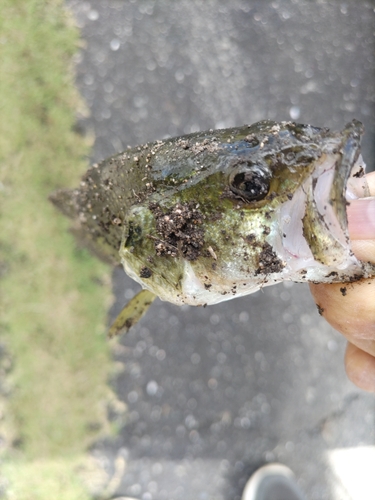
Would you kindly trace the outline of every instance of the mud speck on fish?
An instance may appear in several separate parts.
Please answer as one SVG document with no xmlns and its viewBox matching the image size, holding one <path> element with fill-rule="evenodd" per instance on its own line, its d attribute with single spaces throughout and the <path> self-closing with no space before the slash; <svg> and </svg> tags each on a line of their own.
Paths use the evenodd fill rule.
<svg viewBox="0 0 375 500">
<path fill-rule="evenodd" d="M 201 225 L 205 216 L 196 208 L 195 203 L 192 202 L 188 203 L 178 203 L 169 210 L 165 211 L 156 203 L 148 205 L 155 217 L 157 233 L 161 240 L 155 239 L 155 248 L 158 255 L 162 255 L 176 257 L 180 254 L 188 260 L 192 261 L 197 259 L 201 254 L 201 250 L 204 244 L 204 231 Z"/>
<path fill-rule="evenodd" d="M 147 267 L 143 267 L 140 271 L 140 277 L 143 278 L 150 278 L 152 275 L 152 271 Z"/>
<path fill-rule="evenodd" d="M 259 256 L 259 260 L 258 267 L 255 274 L 265 274 L 277 273 L 281 271 L 285 266 L 285 265 L 280 259 L 274 251 L 269 243 L 265 242 L 262 247 L 262 250 Z"/>
</svg>

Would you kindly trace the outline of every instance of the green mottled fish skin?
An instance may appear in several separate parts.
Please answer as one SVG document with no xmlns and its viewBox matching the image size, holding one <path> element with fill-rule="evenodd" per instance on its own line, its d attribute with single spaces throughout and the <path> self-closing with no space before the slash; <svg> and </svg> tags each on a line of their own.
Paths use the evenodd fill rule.
<svg viewBox="0 0 375 500">
<path fill-rule="evenodd" d="M 284 264 L 267 242 L 270 233 L 275 231 L 271 216 L 281 205 L 289 200 L 313 172 L 317 162 L 323 161 L 325 156 L 337 158 L 336 186 L 337 194 L 333 193 L 333 205 L 341 224 L 346 227 L 346 217 L 344 193 L 350 167 L 340 168 L 340 162 L 355 162 L 359 154 L 359 141 L 364 128 L 355 120 L 340 132 L 289 122 L 278 123 L 265 120 L 252 125 L 229 129 L 201 132 L 131 148 L 91 167 L 83 177 L 80 187 L 75 190 L 61 190 L 51 196 L 52 200 L 65 214 L 75 219 L 75 229 L 100 256 L 118 264 L 121 260 L 127 272 L 144 286 L 165 299 L 183 304 L 182 284 L 188 270 L 192 268 L 208 291 L 214 285 L 219 291 L 222 278 L 235 261 L 243 279 L 280 273 Z M 317 260 L 324 263 L 327 245 L 335 245 L 326 231 L 320 244 L 317 218 L 312 214 L 305 217 L 305 232 L 313 235 L 309 243 Z M 222 294 L 234 294 L 238 283 L 228 284 L 223 282 Z M 254 167 L 260 169 L 254 178 L 246 176 Z M 173 294 L 182 298 L 174 300 Z"/>
</svg>

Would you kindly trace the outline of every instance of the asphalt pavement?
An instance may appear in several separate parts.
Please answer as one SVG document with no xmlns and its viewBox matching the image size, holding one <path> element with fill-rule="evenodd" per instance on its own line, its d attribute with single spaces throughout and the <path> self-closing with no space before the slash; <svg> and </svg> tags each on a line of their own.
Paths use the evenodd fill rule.
<svg viewBox="0 0 375 500">
<path fill-rule="evenodd" d="M 127 412 L 110 416 L 121 427 L 118 439 L 99 443 L 91 450 L 107 475 L 108 495 L 126 495 L 145 500 L 239 500 L 245 483 L 252 471 L 265 462 L 279 461 L 292 468 L 309 500 L 361 500 L 375 498 L 374 475 L 359 476 L 375 449 L 375 397 L 359 390 L 346 379 L 343 364 L 345 341 L 319 315 L 306 285 L 285 283 L 248 296 L 205 308 L 179 307 L 156 300 L 146 317 L 113 348 L 118 374 L 112 383 L 119 399 L 126 404 Z M 170 0 L 149 1 L 75 0 L 68 2 L 81 28 L 84 46 L 77 58 L 78 86 L 90 109 L 90 116 L 80 117 L 79 126 L 84 133 L 94 132 L 96 137 L 91 160 L 95 162 L 135 144 L 196 131 L 252 123 L 260 119 L 291 120 L 339 129 L 355 117 L 366 125 L 362 154 L 370 168 L 375 167 L 375 71 L 374 2 L 276 0 L 272 1 Z M 112 276 L 116 301 L 109 314 L 113 319 L 126 300 L 132 297 L 139 287 L 118 268 Z"/>
</svg>

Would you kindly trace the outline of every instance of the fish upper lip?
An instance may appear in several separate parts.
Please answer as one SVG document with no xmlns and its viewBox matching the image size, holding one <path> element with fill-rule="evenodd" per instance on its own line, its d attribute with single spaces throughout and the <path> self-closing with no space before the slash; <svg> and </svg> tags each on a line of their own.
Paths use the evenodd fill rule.
<svg viewBox="0 0 375 500">
<path fill-rule="evenodd" d="M 333 186 L 333 189 L 336 188 L 336 195 L 341 191 L 343 198 L 345 198 L 347 184 L 361 152 L 361 138 L 364 132 L 364 127 L 362 123 L 354 119 L 349 123 L 346 126 L 340 133 L 342 139 L 340 149 L 341 157 L 336 166 L 335 178 L 334 182 L 336 186 Z"/>
<path fill-rule="evenodd" d="M 356 120 L 352 120 L 339 134 L 340 142 L 340 147 L 339 149 L 340 157 L 335 164 L 335 170 L 329 196 L 331 205 L 344 234 L 348 237 L 347 229 L 346 196 L 347 183 L 352 173 L 354 167 L 360 155 L 360 147 L 361 137 L 364 131 L 363 124 Z"/>
<path fill-rule="evenodd" d="M 360 146 L 361 138 L 364 132 L 364 127 L 362 123 L 355 119 L 348 123 L 341 133 L 343 139 L 341 145 L 341 150 L 342 158 L 340 167 L 346 171 L 350 171 L 356 162 L 360 154 Z"/>
<path fill-rule="evenodd" d="M 354 119 L 345 126 L 343 130 L 333 135 L 334 144 L 328 138 L 328 148 L 322 150 L 328 154 L 339 153 L 340 157 L 336 162 L 335 171 L 335 177 L 334 181 L 337 193 L 341 191 L 342 195 L 344 196 L 345 191 L 348 180 L 357 161 L 360 155 L 361 151 L 360 145 L 362 136 L 364 132 L 364 127 L 362 123 Z"/>
</svg>

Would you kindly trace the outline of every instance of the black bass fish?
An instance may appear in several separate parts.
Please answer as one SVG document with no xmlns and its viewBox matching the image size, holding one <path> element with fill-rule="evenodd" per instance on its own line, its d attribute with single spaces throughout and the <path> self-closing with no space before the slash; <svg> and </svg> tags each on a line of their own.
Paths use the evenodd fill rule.
<svg viewBox="0 0 375 500">
<path fill-rule="evenodd" d="M 101 257 L 123 265 L 126 273 L 145 288 L 126 306 L 109 333 L 127 330 L 144 312 L 155 296 L 175 304 L 207 305 L 255 292 L 260 288 L 286 280 L 321 283 L 348 282 L 375 275 L 373 265 L 358 260 L 352 252 L 348 235 L 346 207 L 351 199 L 368 196 L 360 147 L 363 125 L 355 119 L 339 132 L 291 122 L 278 123 L 266 120 L 249 126 L 201 132 L 131 148 L 90 168 L 84 176 L 79 189 L 58 191 L 51 196 L 52 201 L 67 215 L 75 220 L 74 231 Z"/>
</svg>

